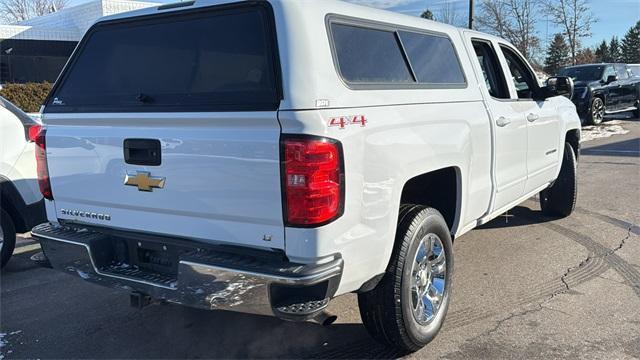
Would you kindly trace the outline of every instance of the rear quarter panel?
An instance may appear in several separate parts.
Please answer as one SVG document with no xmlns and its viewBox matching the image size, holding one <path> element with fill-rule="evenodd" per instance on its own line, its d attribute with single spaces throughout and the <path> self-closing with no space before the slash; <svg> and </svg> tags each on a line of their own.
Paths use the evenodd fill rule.
<svg viewBox="0 0 640 360">
<path fill-rule="evenodd" d="M 458 204 L 454 232 L 461 225 L 481 217 L 487 210 L 491 194 L 491 138 L 483 104 L 479 102 L 467 102 L 455 104 L 442 103 L 312 111 L 286 111 L 279 114 L 285 135 L 301 133 L 329 137 L 342 142 L 344 152 L 346 185 L 344 215 L 331 224 L 316 229 L 285 228 L 287 255 L 293 260 L 302 262 L 340 252 L 346 263 L 339 293 L 355 291 L 368 279 L 385 271 L 393 248 L 400 202 L 404 184 L 413 177 L 447 167 L 454 167 L 458 174 Z M 363 115 L 368 119 L 366 126 L 352 125 L 343 128 L 328 126 L 330 118 L 342 115 Z M 425 191 L 438 191 L 438 189 L 425 189 Z"/>
<path fill-rule="evenodd" d="M 489 119 L 470 63 L 457 28 L 422 19 L 381 12 L 363 7 L 356 10 L 351 4 L 330 1 L 314 3 L 314 11 L 308 11 L 302 1 L 272 1 L 276 17 L 284 90 L 284 96 L 279 117 L 283 134 L 308 134 L 329 137 L 343 142 L 346 184 L 344 215 L 332 223 L 315 229 L 285 228 L 286 255 L 294 261 L 306 262 L 340 252 L 346 263 L 338 294 L 355 291 L 367 280 L 385 271 L 393 248 L 401 194 L 406 181 L 424 173 L 454 166 L 458 175 L 458 200 L 454 232 L 479 218 L 488 210 L 491 194 L 491 137 Z M 351 90 L 339 76 L 333 60 L 326 21 L 328 15 L 348 16 L 447 34 L 453 43 L 467 80 L 467 87 L 455 89 L 368 90 Z M 329 126 L 333 117 L 365 115 L 367 125 Z M 424 189 L 431 192 L 439 189 Z"/>
</svg>

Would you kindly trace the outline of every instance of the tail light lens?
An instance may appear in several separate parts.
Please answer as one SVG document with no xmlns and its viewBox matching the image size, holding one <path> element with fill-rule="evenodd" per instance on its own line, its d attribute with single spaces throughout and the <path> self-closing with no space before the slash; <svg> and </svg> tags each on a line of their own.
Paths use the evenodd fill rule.
<svg viewBox="0 0 640 360">
<path fill-rule="evenodd" d="M 286 138 L 282 139 L 283 163 L 283 185 L 286 201 L 286 222 L 288 226 L 311 227 L 327 224 L 342 215 L 344 204 L 344 176 L 342 150 L 339 142 L 330 139 L 310 137 L 298 138 Z"/>
<path fill-rule="evenodd" d="M 26 137 L 27 141 L 31 142 L 35 142 L 38 134 L 41 130 L 41 125 L 27 125 L 29 126 L 25 126 Z"/>
<path fill-rule="evenodd" d="M 40 129 L 37 134 L 34 135 L 34 138 L 36 146 L 35 151 L 37 167 L 37 173 L 38 181 L 41 192 L 45 199 L 53 200 L 48 170 L 47 160 L 46 153 L 46 129 Z M 31 128 L 29 131 L 29 135 L 31 138 Z"/>
</svg>

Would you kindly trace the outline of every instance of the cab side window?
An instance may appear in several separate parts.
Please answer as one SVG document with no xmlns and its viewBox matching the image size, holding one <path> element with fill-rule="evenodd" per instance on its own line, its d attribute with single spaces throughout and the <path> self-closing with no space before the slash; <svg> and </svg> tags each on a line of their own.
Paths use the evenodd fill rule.
<svg viewBox="0 0 640 360">
<path fill-rule="evenodd" d="M 490 95 L 495 98 L 502 99 L 509 99 L 509 94 L 505 79 L 495 52 L 490 43 L 479 40 L 474 40 L 472 43 L 479 63 L 482 70 L 486 86 Z"/>
<path fill-rule="evenodd" d="M 537 83 L 534 76 L 527 65 L 514 51 L 505 46 L 501 46 L 501 49 L 505 57 L 511 73 L 513 82 L 516 88 L 519 99 L 532 99 L 534 96 L 538 88 Z"/>
</svg>

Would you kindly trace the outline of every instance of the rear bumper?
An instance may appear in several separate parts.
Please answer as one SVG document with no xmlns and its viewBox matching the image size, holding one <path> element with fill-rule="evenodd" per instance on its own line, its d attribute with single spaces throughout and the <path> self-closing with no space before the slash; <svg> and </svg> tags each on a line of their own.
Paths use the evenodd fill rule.
<svg viewBox="0 0 640 360">
<path fill-rule="evenodd" d="M 342 272 L 342 260 L 337 256 L 327 262 L 317 265 L 296 264 L 256 251 L 242 253 L 230 248 L 200 248 L 203 244 L 183 241 L 174 272 L 158 272 L 143 267 L 114 260 L 115 242 L 122 241 L 123 237 L 109 233 L 100 232 L 95 229 L 65 227 L 46 223 L 36 226 L 32 231 L 32 236 L 40 242 L 45 254 L 54 268 L 79 276 L 88 281 L 106 286 L 141 292 L 155 299 L 199 308 L 227 310 L 264 315 L 273 315 L 287 320 L 302 321 L 312 318 L 324 309 L 337 290 Z M 151 243 L 166 249 L 167 239 L 158 238 L 150 240 L 148 235 L 144 235 L 138 245 Z"/>
</svg>

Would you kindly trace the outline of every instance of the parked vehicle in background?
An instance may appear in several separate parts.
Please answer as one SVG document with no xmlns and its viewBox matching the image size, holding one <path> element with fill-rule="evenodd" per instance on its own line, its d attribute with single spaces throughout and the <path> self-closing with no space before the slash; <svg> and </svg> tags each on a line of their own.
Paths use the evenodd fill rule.
<svg viewBox="0 0 640 360">
<path fill-rule="evenodd" d="M 565 77 L 552 78 L 541 88 L 530 65 L 512 45 L 496 37 L 427 20 L 336 1 L 283 0 L 230 2 L 200 0 L 156 7 L 102 19 L 89 30 L 46 101 L 42 116 L 46 127 L 37 140 L 47 149 L 39 154 L 48 220 L 32 230 L 54 268 L 96 283 L 135 291 L 132 303 L 142 306 L 153 299 L 198 307 L 272 315 L 286 320 L 332 322 L 324 311 L 332 297 L 355 292 L 365 327 L 377 339 L 400 349 L 414 351 L 431 341 L 441 328 L 450 302 L 454 267 L 452 240 L 539 193 L 543 213 L 558 218 L 572 214 L 577 196 L 576 164 L 579 151 L 580 121 L 571 100 L 572 80 Z"/>
<path fill-rule="evenodd" d="M 38 185 L 35 153 L 36 149 L 35 138 L 41 128 L 41 124 L 23 112 L 13 104 L 0 96 L 0 250 L 0 267 L 4 267 L 9 260 L 14 250 L 16 238 L 16 233 L 28 232 L 32 227 L 46 220 L 42 195 Z"/>
<path fill-rule="evenodd" d="M 574 91 L 573 100 L 584 124 L 593 125 L 600 124 L 604 119 L 605 115 L 633 110 L 635 117 L 640 117 L 640 77 L 633 76 L 633 71 L 627 64 L 589 64 L 568 67 L 561 70 L 559 75 L 569 77 L 574 80 Z"/>
</svg>

